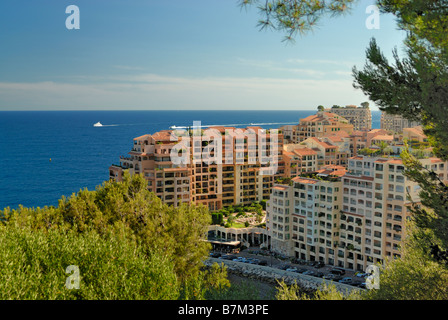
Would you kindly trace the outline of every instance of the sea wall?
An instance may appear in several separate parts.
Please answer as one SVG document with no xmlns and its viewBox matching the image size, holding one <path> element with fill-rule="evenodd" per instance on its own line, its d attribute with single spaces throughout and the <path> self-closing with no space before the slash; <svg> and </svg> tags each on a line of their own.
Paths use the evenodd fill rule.
<svg viewBox="0 0 448 320">
<path fill-rule="evenodd" d="M 289 285 L 296 283 L 304 293 L 313 293 L 325 283 L 328 285 L 332 283 L 336 286 L 337 290 L 344 293 L 348 293 L 354 290 L 364 290 L 355 287 L 320 278 L 293 272 L 278 269 L 267 266 L 263 266 L 221 259 L 211 258 L 205 261 L 206 266 L 210 266 L 216 262 L 219 264 L 223 263 L 226 265 L 228 273 L 234 274 L 238 276 L 245 277 L 251 279 L 266 282 L 277 286 L 277 282 L 282 280 Z"/>
</svg>

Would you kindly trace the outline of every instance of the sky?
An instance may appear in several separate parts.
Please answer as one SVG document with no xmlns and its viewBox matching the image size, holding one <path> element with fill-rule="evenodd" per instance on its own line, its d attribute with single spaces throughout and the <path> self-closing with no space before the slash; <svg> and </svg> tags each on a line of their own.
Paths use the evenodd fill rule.
<svg viewBox="0 0 448 320">
<path fill-rule="evenodd" d="M 376 1 L 359 0 L 351 12 L 345 16 L 324 18 L 311 33 L 297 37 L 294 43 L 283 43 L 284 34 L 278 31 L 261 31 L 257 25 L 260 16 L 256 7 L 240 8 L 236 0 L 3 0 L 0 3 L 0 111 L 13 110 L 259 110 L 312 110 L 319 106 L 359 104 L 369 100 L 361 91 L 353 88 L 352 67 L 362 68 L 365 63 L 365 51 L 371 38 L 375 38 L 387 57 L 392 57 L 392 49 L 402 50 L 403 31 L 398 31 L 393 16 L 381 14 L 379 29 L 367 29 L 366 22 L 372 12 L 366 13 L 366 8 Z M 76 5 L 80 11 L 80 29 L 69 30 L 66 26 L 66 7 Z M 370 101 L 372 110 L 376 109 L 374 103 Z"/>
</svg>

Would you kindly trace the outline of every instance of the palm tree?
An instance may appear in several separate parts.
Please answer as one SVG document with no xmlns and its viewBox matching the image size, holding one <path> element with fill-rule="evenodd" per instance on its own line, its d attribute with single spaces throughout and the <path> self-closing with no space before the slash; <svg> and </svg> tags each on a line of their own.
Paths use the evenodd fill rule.
<svg viewBox="0 0 448 320">
<path fill-rule="evenodd" d="M 380 141 L 375 144 L 378 148 L 379 146 L 379 153 L 383 155 L 389 154 L 394 151 L 393 150 L 385 141 Z"/>
</svg>

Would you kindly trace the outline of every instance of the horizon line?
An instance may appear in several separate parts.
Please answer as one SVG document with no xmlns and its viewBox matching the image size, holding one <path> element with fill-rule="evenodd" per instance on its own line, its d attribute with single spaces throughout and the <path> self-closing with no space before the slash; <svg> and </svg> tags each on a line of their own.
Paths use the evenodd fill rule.
<svg viewBox="0 0 448 320">
<path fill-rule="evenodd" d="M 109 110 L 99 109 L 86 110 L 64 109 L 60 110 L 50 109 L 40 109 L 36 110 L 32 109 L 25 110 L 0 110 L 0 112 L 34 112 L 32 111 L 39 112 L 63 112 L 67 111 L 74 112 L 90 112 L 97 111 L 95 112 L 102 111 L 106 112 L 115 111 L 174 111 L 172 112 L 179 111 L 208 111 L 206 112 L 215 111 L 269 111 L 273 112 L 286 111 L 317 111 L 317 109 L 296 109 L 298 110 L 290 109 L 261 109 L 263 110 L 257 109 L 221 109 L 217 110 L 209 109 L 154 109 L 113 109 Z M 381 110 L 375 110 L 369 109 L 373 112 L 381 112 Z"/>
</svg>

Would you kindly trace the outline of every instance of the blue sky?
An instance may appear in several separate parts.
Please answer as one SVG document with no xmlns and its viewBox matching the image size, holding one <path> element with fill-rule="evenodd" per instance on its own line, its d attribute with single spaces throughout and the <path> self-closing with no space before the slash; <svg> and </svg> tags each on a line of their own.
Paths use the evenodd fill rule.
<svg viewBox="0 0 448 320">
<path fill-rule="evenodd" d="M 367 99 L 360 90 L 353 89 L 351 71 L 355 64 L 359 69 L 364 65 L 366 48 L 371 38 L 375 37 L 387 56 L 391 56 L 391 50 L 395 47 L 401 50 L 404 33 L 397 30 L 393 16 L 380 15 L 380 30 L 366 28 L 365 22 L 369 15 L 364 11 L 375 1 L 359 0 L 353 11 L 346 16 L 321 20 L 319 27 L 305 36 L 297 38 L 293 45 L 282 42 L 284 34 L 273 31 L 260 31 L 256 24 L 259 18 L 257 8 L 241 9 L 234 0 L 1 0 L 0 5 L 0 110 L 170 110 L 191 109 L 214 110 L 237 109 L 270 110 L 305 110 L 314 109 L 321 104 L 325 106 L 359 104 Z M 67 30 L 65 8 L 70 5 L 77 5 L 80 10 L 80 30 Z"/>
</svg>

